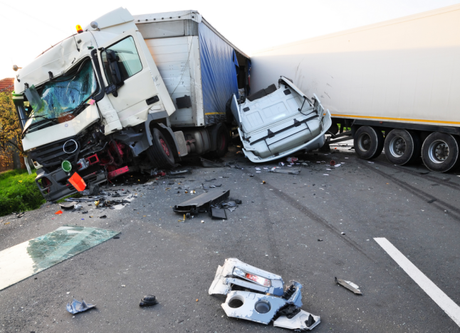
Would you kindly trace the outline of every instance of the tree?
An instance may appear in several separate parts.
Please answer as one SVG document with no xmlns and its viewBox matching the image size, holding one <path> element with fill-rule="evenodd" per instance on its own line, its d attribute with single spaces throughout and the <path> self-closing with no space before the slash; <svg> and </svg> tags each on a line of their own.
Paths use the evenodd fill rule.
<svg viewBox="0 0 460 333">
<path fill-rule="evenodd" d="M 0 92 L 0 153 L 1 157 L 0 161 L 0 165 L 3 166 L 11 165 L 12 162 L 16 162 L 14 168 L 21 168 L 17 165 L 17 161 L 13 161 L 15 155 L 24 156 L 22 146 L 20 122 L 13 102 L 11 92 Z"/>
</svg>

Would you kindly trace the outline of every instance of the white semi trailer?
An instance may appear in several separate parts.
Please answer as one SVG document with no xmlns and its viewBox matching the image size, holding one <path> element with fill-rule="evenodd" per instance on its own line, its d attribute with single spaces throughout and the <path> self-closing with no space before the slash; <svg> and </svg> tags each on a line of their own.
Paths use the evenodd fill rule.
<svg viewBox="0 0 460 333">
<path fill-rule="evenodd" d="M 385 155 L 393 164 L 404 165 L 421 159 L 429 170 L 445 172 L 456 169 L 460 162 L 460 4 L 354 29 L 271 48 L 251 56 L 252 66 L 251 88 L 255 90 L 263 88 L 266 83 L 276 80 L 280 71 L 306 94 L 317 93 L 325 109 L 330 110 L 333 121 L 330 131 L 330 142 L 353 138 L 356 153 L 363 159 L 375 159 L 385 148 Z M 349 127 L 352 131 L 344 132 L 338 130 Z"/>
</svg>

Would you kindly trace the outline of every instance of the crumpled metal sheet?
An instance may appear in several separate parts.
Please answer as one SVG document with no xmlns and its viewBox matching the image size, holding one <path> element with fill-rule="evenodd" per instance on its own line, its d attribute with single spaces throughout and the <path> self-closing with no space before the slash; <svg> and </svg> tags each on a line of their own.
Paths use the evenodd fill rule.
<svg viewBox="0 0 460 333">
<path fill-rule="evenodd" d="M 286 300 L 278 297 L 244 291 L 232 291 L 228 293 L 225 303 L 221 305 L 228 317 L 231 317 L 248 320 L 268 325 L 280 308 L 281 308 L 286 304 Z"/>
<path fill-rule="evenodd" d="M 231 289 L 231 285 L 237 285 L 248 289 L 278 296 L 282 296 L 284 292 L 284 283 L 281 276 L 269 272 L 255 267 L 245 263 L 235 258 L 227 258 L 223 266 L 218 266 L 214 279 L 208 291 L 209 295 L 218 294 L 226 295 Z M 253 280 L 257 280 L 256 276 L 269 280 L 269 285 L 265 285 Z"/>
</svg>

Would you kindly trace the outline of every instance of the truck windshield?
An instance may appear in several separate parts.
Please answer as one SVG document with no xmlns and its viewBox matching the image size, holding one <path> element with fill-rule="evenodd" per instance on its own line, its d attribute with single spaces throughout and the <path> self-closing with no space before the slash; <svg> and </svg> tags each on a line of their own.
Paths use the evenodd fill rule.
<svg viewBox="0 0 460 333">
<path fill-rule="evenodd" d="M 34 127 L 32 124 L 42 122 L 46 119 L 61 122 L 69 120 L 74 117 L 85 108 L 86 103 L 97 90 L 97 83 L 92 66 L 91 61 L 88 59 L 79 65 L 76 69 L 66 74 L 47 83 L 38 89 L 33 86 L 26 90 L 25 94 L 32 108 L 28 121 L 25 125 L 25 129 Z"/>
</svg>

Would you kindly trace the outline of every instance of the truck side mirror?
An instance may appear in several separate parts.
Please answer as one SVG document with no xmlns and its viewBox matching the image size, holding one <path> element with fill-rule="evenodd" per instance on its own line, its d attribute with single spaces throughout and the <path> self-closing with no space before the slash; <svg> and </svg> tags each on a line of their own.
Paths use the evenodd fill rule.
<svg viewBox="0 0 460 333">
<path fill-rule="evenodd" d="M 123 83 L 123 81 L 121 73 L 118 62 L 119 58 L 115 51 L 111 50 L 112 49 L 107 49 L 106 51 L 107 55 L 107 59 L 109 63 L 109 69 L 112 82 L 114 84 L 117 86 L 121 86 Z"/>
</svg>

